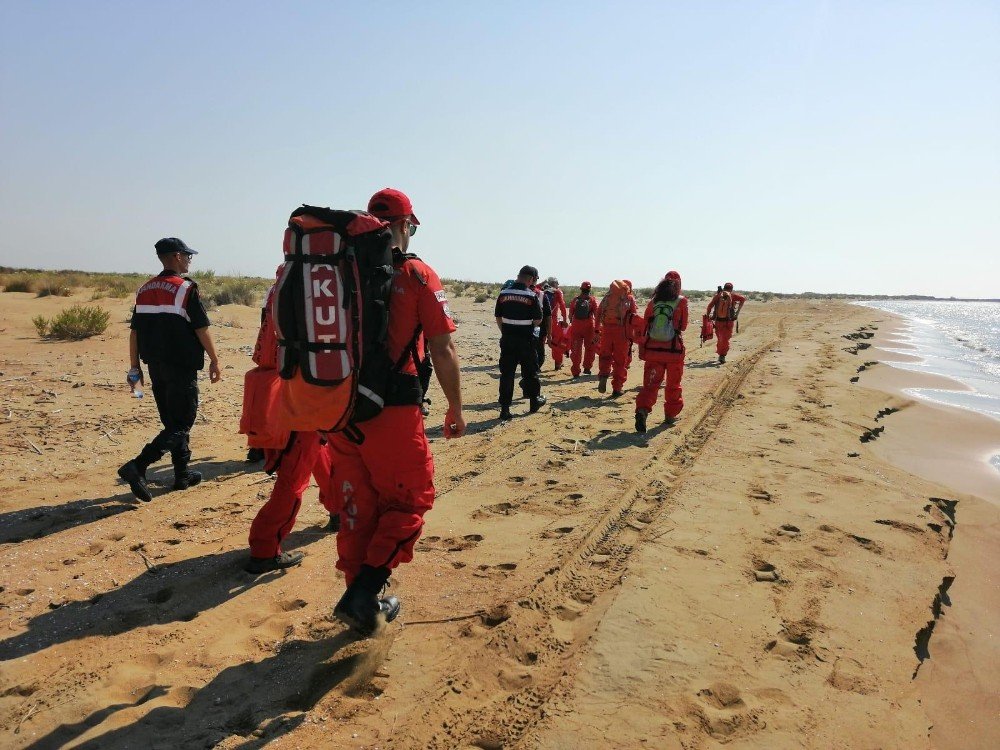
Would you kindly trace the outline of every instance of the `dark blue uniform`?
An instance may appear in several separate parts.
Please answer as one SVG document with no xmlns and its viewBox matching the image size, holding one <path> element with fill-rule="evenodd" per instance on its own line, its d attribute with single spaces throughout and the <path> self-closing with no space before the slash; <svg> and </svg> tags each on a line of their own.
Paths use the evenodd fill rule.
<svg viewBox="0 0 1000 750">
<path fill-rule="evenodd" d="M 542 304 L 537 294 L 522 283 L 516 283 L 500 292 L 495 305 L 495 316 L 501 320 L 499 404 L 503 407 L 508 407 L 513 399 L 514 383 L 517 366 L 521 367 L 521 385 L 524 396 L 535 400 L 540 394 L 540 382 L 538 376 L 539 365 L 536 344 L 535 321 L 543 318 Z"/>
</svg>

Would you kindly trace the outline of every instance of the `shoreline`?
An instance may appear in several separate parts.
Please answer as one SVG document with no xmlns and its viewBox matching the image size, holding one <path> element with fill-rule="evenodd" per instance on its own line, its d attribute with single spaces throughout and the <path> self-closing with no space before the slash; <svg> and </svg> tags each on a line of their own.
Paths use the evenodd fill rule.
<svg viewBox="0 0 1000 750">
<path fill-rule="evenodd" d="M 997 552 L 1000 548 L 1000 473 L 997 462 L 1000 451 L 1000 424 L 991 416 L 955 405 L 938 403 L 914 393 L 914 389 L 972 390 L 965 384 L 942 375 L 917 372 L 892 366 L 892 362 L 916 359 L 905 353 L 905 348 L 916 348 L 899 339 L 899 331 L 906 322 L 902 316 L 872 308 L 891 319 L 879 321 L 879 331 L 872 340 L 872 358 L 889 366 L 869 368 L 860 374 L 859 386 L 891 396 L 898 411 L 886 416 L 886 432 L 871 446 L 874 453 L 884 460 L 951 490 L 957 501 L 954 534 L 947 559 L 954 573 L 943 580 L 940 611 L 929 646 L 933 658 L 928 658 L 913 685 L 932 723 L 930 737 L 933 747 L 949 750 L 988 746 L 1000 733 L 1000 641 L 995 623 L 1000 606 L 1000 578 L 996 574 Z"/>
</svg>

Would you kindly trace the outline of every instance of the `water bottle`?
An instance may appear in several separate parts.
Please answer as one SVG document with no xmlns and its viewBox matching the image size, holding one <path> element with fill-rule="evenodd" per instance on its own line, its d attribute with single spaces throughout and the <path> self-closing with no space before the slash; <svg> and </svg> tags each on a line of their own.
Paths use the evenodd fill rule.
<svg viewBox="0 0 1000 750">
<path fill-rule="evenodd" d="M 540 336 L 540 326 L 534 326 L 533 329 L 533 334 L 534 338 L 539 338 Z"/>
<path fill-rule="evenodd" d="M 141 372 L 136 368 L 134 368 L 128 372 L 128 380 L 133 386 L 132 394 L 135 398 L 140 399 L 144 396 L 143 390 L 139 384 L 141 380 Z"/>
</svg>

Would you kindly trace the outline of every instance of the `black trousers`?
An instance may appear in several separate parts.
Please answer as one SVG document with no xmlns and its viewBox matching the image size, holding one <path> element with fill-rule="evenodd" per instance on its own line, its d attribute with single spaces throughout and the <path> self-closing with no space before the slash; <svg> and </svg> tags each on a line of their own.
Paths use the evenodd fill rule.
<svg viewBox="0 0 1000 750">
<path fill-rule="evenodd" d="M 148 370 L 153 394 L 163 428 L 143 449 L 136 461 L 142 471 L 169 451 L 175 469 L 185 471 L 190 460 L 189 435 L 197 415 L 198 397 L 197 370 L 165 364 L 148 364 Z"/>
<path fill-rule="evenodd" d="M 534 398 L 540 394 L 539 368 L 535 337 L 506 335 L 501 337 L 500 346 L 501 350 L 499 364 L 500 371 L 499 402 L 503 407 L 512 404 L 516 371 L 519 365 L 521 370 L 521 387 L 525 397 Z"/>
<path fill-rule="evenodd" d="M 546 354 L 545 333 L 550 322 L 548 318 L 544 318 L 540 330 L 540 334 L 538 338 L 534 339 L 537 353 L 539 370 L 541 370 L 544 364 Z"/>
</svg>

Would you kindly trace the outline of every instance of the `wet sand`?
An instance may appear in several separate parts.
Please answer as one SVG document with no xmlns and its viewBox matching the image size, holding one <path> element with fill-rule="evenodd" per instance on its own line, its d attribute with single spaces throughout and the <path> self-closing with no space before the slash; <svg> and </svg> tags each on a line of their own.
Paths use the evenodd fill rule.
<svg viewBox="0 0 1000 750">
<path fill-rule="evenodd" d="M 634 361 L 624 399 L 612 402 L 596 392 L 596 377 L 572 381 L 546 364 L 543 386 L 551 406 L 503 425 L 496 420 L 496 344 L 491 305 L 455 298 L 470 435 L 457 442 L 440 438 L 441 396 L 436 389 L 428 429 L 434 444 L 438 494 L 413 562 L 392 579 L 404 614 L 377 639 L 355 643 L 328 615 L 343 586 L 315 488 L 308 491 L 297 527 L 285 545 L 307 553 L 301 568 L 257 578 L 242 573 L 247 529 L 273 481 L 243 462 L 244 444 L 235 431 L 258 311 L 233 305 L 212 313 L 226 380 L 203 388 L 202 414 L 193 433 L 195 462 L 207 481 L 185 493 L 169 493 L 170 467 L 156 468 L 153 503 L 135 504 L 113 472 L 152 435 L 153 403 L 128 399 L 123 388 L 127 301 L 105 299 L 113 324 L 105 336 L 69 345 L 38 342 L 29 320 L 67 303 L 3 293 L 0 304 L 5 332 L 0 410 L 0 572 L 0 733 L 9 747 L 296 747 L 437 748 L 584 747 L 911 748 L 996 746 L 1000 733 L 986 701 L 978 726 L 953 727 L 968 701 L 997 692 L 988 651 L 972 651 L 961 623 L 996 617 L 996 600 L 964 591 L 967 567 L 996 568 L 995 520 L 972 486 L 951 488 L 900 467 L 895 439 L 917 407 L 868 383 L 885 365 L 857 369 L 878 356 L 858 347 L 890 319 L 883 312 L 825 301 L 748 304 L 726 366 L 690 332 L 682 420 L 666 429 L 654 411 L 646 438 L 632 433 L 632 409 L 642 363 Z M 949 603 L 935 619 L 934 603 L 943 581 L 954 576 Z"/>
</svg>

